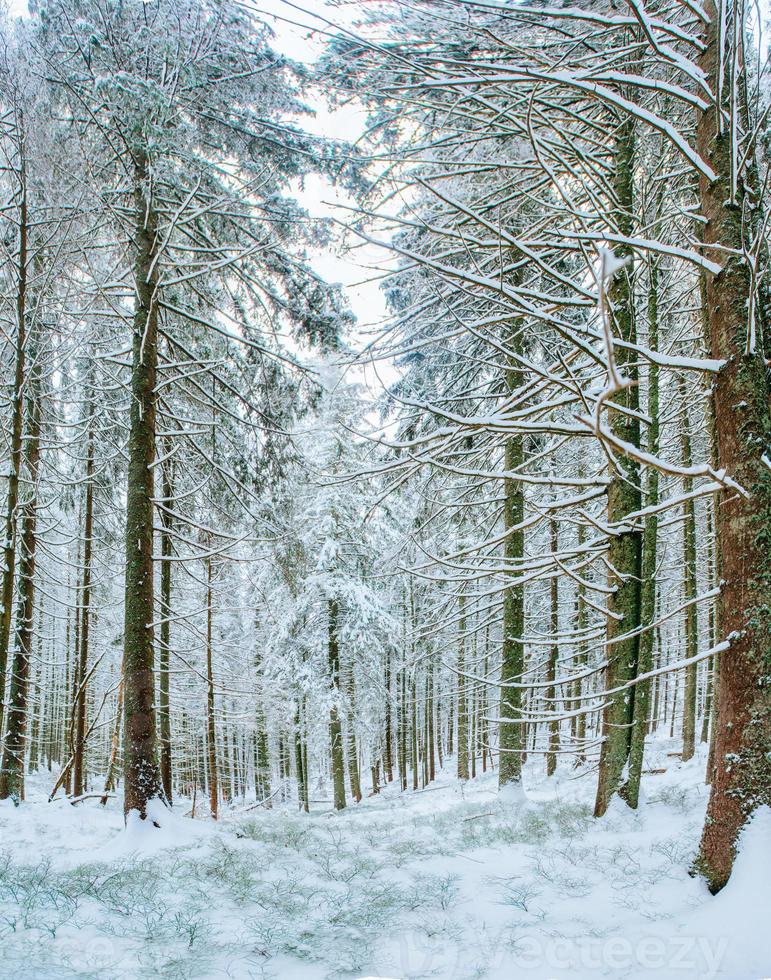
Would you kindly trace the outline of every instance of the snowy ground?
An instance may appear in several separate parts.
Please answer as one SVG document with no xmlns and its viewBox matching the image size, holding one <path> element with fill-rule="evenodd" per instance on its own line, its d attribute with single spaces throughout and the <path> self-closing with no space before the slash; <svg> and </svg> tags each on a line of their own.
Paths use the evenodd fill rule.
<svg viewBox="0 0 771 980">
<path fill-rule="evenodd" d="M 704 814 L 703 759 L 683 768 L 662 749 L 652 765 L 669 765 L 667 773 L 645 777 L 645 798 L 636 814 L 618 806 L 599 822 L 589 816 L 594 778 L 575 779 L 570 772 L 548 782 L 527 771 L 527 801 L 499 798 L 490 775 L 462 789 L 447 780 L 405 798 L 391 790 L 339 815 L 320 804 L 308 818 L 287 810 L 230 814 L 218 825 L 173 816 L 162 831 L 124 830 L 119 803 L 45 804 L 42 782 L 30 785 L 30 800 L 19 809 L 0 803 L 0 977 L 5 978 L 273 978 L 292 980 L 357 977 L 432 978 L 447 980 L 534 978 L 642 977 L 753 980 L 771 975 L 768 917 L 771 906 L 771 814 L 762 813 L 750 829 L 731 884 L 714 900 L 688 872 Z"/>
</svg>

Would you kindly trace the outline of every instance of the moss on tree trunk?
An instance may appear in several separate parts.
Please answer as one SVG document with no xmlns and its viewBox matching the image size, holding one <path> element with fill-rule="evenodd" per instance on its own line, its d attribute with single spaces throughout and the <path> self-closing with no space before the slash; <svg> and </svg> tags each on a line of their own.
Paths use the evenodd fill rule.
<svg viewBox="0 0 771 980">
<path fill-rule="evenodd" d="M 636 677 L 639 655 L 639 634 L 635 632 L 640 625 L 642 534 L 638 524 L 625 524 L 626 516 L 640 509 L 641 499 L 639 467 L 636 461 L 625 456 L 615 456 L 611 465 L 611 479 L 607 493 L 607 523 L 621 526 L 610 538 L 607 558 L 610 570 L 609 583 L 613 590 L 609 597 L 606 637 L 606 689 L 613 690 Z M 634 693 L 631 687 L 608 696 L 602 719 L 602 741 L 595 809 L 595 817 L 604 814 L 613 795 L 620 789 L 631 746 Z M 636 356 L 627 346 L 616 349 L 616 367 L 629 383 L 608 405 L 610 426 L 615 436 L 634 446 L 640 446 L 639 397 Z M 635 153 L 634 120 L 625 117 L 617 126 L 613 187 L 618 207 L 614 215 L 618 231 L 630 238 L 633 233 L 634 198 L 633 193 L 633 173 Z M 631 345 L 637 343 L 633 289 L 632 252 L 627 245 L 616 250 L 630 261 L 613 278 L 608 292 L 614 335 Z"/>
<path fill-rule="evenodd" d="M 731 134 L 727 125 L 719 125 L 714 105 L 699 116 L 697 139 L 699 153 L 717 175 L 716 181 L 700 176 L 701 210 L 706 219 L 704 246 L 708 257 L 724 266 L 720 272 L 706 275 L 707 313 L 712 357 L 727 360 L 714 385 L 715 425 L 719 463 L 750 495 L 746 497 L 729 490 L 723 492 L 717 512 L 721 590 L 717 608 L 718 634 L 730 641 L 730 648 L 719 657 L 716 691 L 717 699 L 713 780 L 697 865 L 714 892 L 723 887 L 731 874 L 738 834 L 757 807 L 771 802 L 771 526 L 771 472 L 762 459 L 771 444 L 771 426 L 765 324 L 758 319 L 753 343 L 748 316 L 751 294 L 750 272 L 742 252 L 744 214 L 754 203 L 741 179 L 731 193 Z M 718 31 L 720 19 L 712 0 L 707 0 L 706 11 L 710 19 L 703 29 L 706 46 L 700 63 L 710 89 L 715 93 L 720 64 Z M 734 29 L 728 24 L 725 35 L 731 37 Z"/>
</svg>

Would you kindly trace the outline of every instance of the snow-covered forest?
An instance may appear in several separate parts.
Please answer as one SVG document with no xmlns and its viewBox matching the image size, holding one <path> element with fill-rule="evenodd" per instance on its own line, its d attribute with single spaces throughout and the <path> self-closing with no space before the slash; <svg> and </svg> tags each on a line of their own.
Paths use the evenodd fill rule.
<svg viewBox="0 0 771 980">
<path fill-rule="evenodd" d="M 0 10 L 0 776 L 0 978 L 244 978 L 714 978 L 752 980 L 771 975 L 767 919 L 771 903 L 771 98 L 767 7 L 744 0 L 28 0 Z"/>
</svg>

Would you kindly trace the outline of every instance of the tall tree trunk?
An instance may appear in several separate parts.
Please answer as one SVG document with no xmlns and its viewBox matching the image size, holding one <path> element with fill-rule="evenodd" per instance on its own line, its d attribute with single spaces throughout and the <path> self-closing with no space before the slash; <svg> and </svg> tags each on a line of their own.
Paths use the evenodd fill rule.
<svg viewBox="0 0 771 980">
<path fill-rule="evenodd" d="M 638 673 L 644 674 L 652 671 L 655 636 L 653 624 L 655 618 L 657 585 L 656 580 L 657 556 L 658 516 L 655 512 L 646 516 L 643 537 L 641 600 L 641 623 L 645 628 L 639 639 Z M 638 805 L 650 700 L 650 680 L 639 682 L 635 691 L 631 740 L 627 781 L 621 794 L 631 808 L 637 809 Z M 660 445 L 659 400 L 659 367 L 651 361 L 648 374 L 648 415 L 650 420 L 647 439 L 647 452 L 658 456 Z M 658 314 L 659 271 L 657 258 L 651 256 L 649 270 L 648 315 L 648 347 L 657 352 L 659 343 Z M 646 492 L 646 507 L 653 508 L 659 504 L 659 473 L 655 467 L 648 469 Z"/>
<path fill-rule="evenodd" d="M 588 624 L 586 596 L 586 586 L 582 580 L 578 582 L 576 601 L 576 615 L 575 620 L 578 637 L 576 664 L 579 671 L 588 664 L 588 646 L 584 634 Z M 586 757 L 585 752 L 587 721 L 586 707 L 582 699 L 583 687 L 582 681 L 579 677 L 574 683 L 574 708 L 580 712 L 576 718 L 575 734 L 577 746 L 575 765 L 580 767 L 585 761 Z M 585 543 L 586 535 L 586 529 L 583 524 L 579 524 L 577 532 L 577 543 L 579 552 Z M 580 469 L 578 474 L 583 475 Z"/>
<path fill-rule="evenodd" d="M 427 777 L 429 782 L 433 782 L 436 774 L 435 743 L 435 704 L 434 681 L 434 667 L 433 658 L 428 662 L 426 706 L 426 743 L 428 760 L 427 765 Z"/>
<path fill-rule="evenodd" d="M 559 651 L 557 640 L 559 633 L 559 588 L 557 576 L 553 575 L 550 580 L 550 627 L 553 641 L 550 648 L 547 666 L 547 681 L 549 685 L 546 689 L 547 710 L 555 717 L 558 712 L 556 698 L 555 681 Z M 546 759 L 548 776 L 553 775 L 556 769 L 557 757 L 559 750 L 559 721 L 553 716 L 549 722 L 549 735 L 548 750 Z M 557 523 L 553 519 L 550 523 L 550 540 L 552 553 L 556 555 L 559 547 Z"/>
<path fill-rule="evenodd" d="M 6 733 L 0 769 L 0 799 L 10 798 L 18 805 L 24 794 L 24 769 L 28 712 L 28 694 L 30 663 L 32 651 L 35 593 L 35 569 L 37 538 L 36 534 L 39 460 L 40 456 L 40 405 L 36 382 L 33 377 L 29 399 L 28 425 L 29 431 L 25 460 L 29 483 L 28 499 L 23 503 L 21 514 L 21 532 L 15 648 L 15 654 L 13 659 Z"/>
<path fill-rule="evenodd" d="M 723 887 L 731 874 L 738 834 L 757 806 L 771 803 L 771 686 L 771 574 L 768 555 L 771 544 L 771 472 L 762 459 L 771 444 L 771 420 L 767 366 L 768 323 L 758 322 L 753 333 L 748 322 L 752 286 L 747 262 L 743 254 L 743 225 L 747 212 L 757 206 L 741 178 L 732 190 L 732 129 L 711 105 L 699 118 L 697 134 L 698 151 L 717 175 L 716 181 L 700 176 L 701 213 L 705 216 L 704 244 L 707 256 L 724 266 L 719 273 L 706 275 L 707 307 L 712 357 L 726 360 L 713 386 L 719 463 L 750 495 L 724 490 L 717 514 L 722 589 L 717 608 L 718 632 L 730 640 L 730 649 L 718 658 L 717 711 L 713 779 L 698 864 L 713 892 Z M 722 19 L 713 0 L 706 0 L 705 48 L 700 63 L 710 90 L 717 93 L 721 65 L 720 34 Z M 735 32 L 730 21 L 737 8 L 729 8 L 725 33 L 733 64 L 742 67 L 740 52 L 732 51 L 733 43 L 743 43 L 744 24 Z M 727 103 L 729 83 L 721 89 Z"/>
<path fill-rule="evenodd" d="M 607 491 L 607 523 L 621 525 L 611 536 L 608 551 L 611 593 L 607 602 L 608 612 L 606 634 L 606 690 L 616 689 L 636 677 L 639 655 L 639 635 L 636 631 L 640 625 L 642 535 L 637 523 L 632 526 L 624 524 L 627 515 L 640 509 L 641 497 L 638 462 L 616 454 L 611 463 L 611 479 Z M 604 711 L 598 783 L 594 814 L 598 817 L 605 813 L 612 797 L 619 789 L 631 747 L 634 688 L 608 695 Z M 616 137 L 613 189 L 618 207 L 615 213 L 616 230 L 631 239 L 633 233 L 634 199 L 633 190 L 635 147 L 634 119 L 626 117 L 619 122 Z M 616 350 L 616 367 L 629 383 L 609 404 L 609 423 L 615 436 L 632 446 L 640 446 L 639 398 L 635 351 L 619 346 Z M 611 281 L 608 293 L 614 335 L 631 345 L 637 341 L 634 311 L 632 253 L 630 246 L 617 248 L 619 255 L 628 259 L 628 264 L 617 272 Z"/>
<path fill-rule="evenodd" d="M 267 800 L 271 793 L 271 779 L 269 749 L 268 737 L 263 714 L 261 707 L 258 709 L 257 730 L 255 734 L 255 792 L 257 800 Z"/>
<path fill-rule="evenodd" d="M 24 403 L 23 390 L 25 378 L 28 258 L 28 240 L 29 228 L 26 171 L 23 149 L 20 162 L 19 247 L 16 292 L 16 343 L 13 387 L 10 450 L 10 466 L 6 507 L 6 519 L 3 552 L 3 567 L 0 618 L 0 742 L 5 734 L 4 720 L 6 677 L 12 615 L 13 593 L 16 560 L 16 536 L 19 483 L 23 446 L 23 417 Z"/>
<path fill-rule="evenodd" d="M 401 791 L 407 791 L 407 736 L 406 681 L 406 669 L 402 667 L 397 673 L 396 679 L 397 695 L 397 704 L 398 762 Z"/>
<path fill-rule="evenodd" d="M 524 496 L 521 484 L 511 476 L 504 478 L 504 561 L 508 573 L 515 581 L 506 585 L 503 596 L 503 630 L 500 679 L 501 685 L 499 716 L 499 787 L 521 782 L 525 730 L 520 721 L 522 704 L 522 685 L 525 665 L 524 635 L 525 625 L 524 584 L 518 580 L 523 572 L 521 566 L 524 555 Z M 524 464 L 524 444 L 522 435 L 514 434 L 507 439 L 505 447 L 505 470 L 510 475 Z M 506 372 L 507 389 L 511 394 L 517 389 L 520 373 L 512 369 Z"/>
<path fill-rule="evenodd" d="M 410 690 L 410 754 L 412 770 L 412 789 L 417 791 L 419 784 L 418 724 L 417 682 L 416 673 L 416 669 L 413 669 Z"/>
<path fill-rule="evenodd" d="M 469 780 L 469 718 L 466 670 L 466 630 L 465 595 L 461 594 L 459 598 L 460 615 L 459 622 L 457 693 L 457 775 L 460 780 Z"/>
<path fill-rule="evenodd" d="M 262 653 L 258 647 L 255 656 L 255 669 L 258 685 L 255 710 L 254 770 L 256 799 L 268 801 L 271 796 L 271 773 L 269 743 L 264 705 L 264 688 L 265 682 Z M 270 802 L 266 802 L 266 807 L 270 807 Z"/>
<path fill-rule="evenodd" d="M 162 797 L 156 742 L 153 621 L 154 617 L 153 555 L 153 464 L 155 456 L 156 409 L 156 384 L 158 353 L 158 243 L 157 218 L 151 200 L 148 160 L 140 153 L 136 163 L 134 196 L 135 214 L 134 246 L 135 250 L 133 345 L 131 381 L 131 399 L 126 519 L 125 615 L 124 646 L 124 812 L 137 811 L 142 819 L 146 818 L 148 801 Z"/>
<path fill-rule="evenodd" d="M 690 603 L 685 612 L 685 657 L 690 660 L 698 653 L 698 629 L 696 600 L 697 594 L 696 563 L 696 525 L 694 499 L 684 501 L 683 550 L 683 572 L 684 600 Z M 697 679 L 698 663 L 692 663 L 686 668 L 684 684 L 683 728 L 682 733 L 683 741 L 682 758 L 684 762 L 690 760 L 695 752 L 697 699 Z M 681 403 L 681 450 L 684 467 L 690 467 L 692 459 L 687 402 L 688 394 L 685 380 L 681 375 L 679 379 L 679 392 Z M 693 489 L 693 479 L 687 476 L 683 481 L 683 494 L 690 494 Z"/>
<path fill-rule="evenodd" d="M 352 796 L 355 802 L 361 802 L 362 796 L 358 760 L 358 754 L 355 724 L 356 718 L 354 665 L 350 663 L 346 672 L 346 699 L 347 703 L 346 722 L 346 743 L 349 778 Z"/>
<path fill-rule="evenodd" d="M 213 673 L 213 601 L 212 578 L 212 558 L 210 553 L 207 557 L 207 595 L 206 660 L 207 682 L 207 718 L 208 782 L 211 816 L 215 821 L 218 817 L 219 787 L 217 759 L 217 753 L 215 701 L 215 695 Z"/>
<path fill-rule="evenodd" d="M 385 675 L 384 679 L 385 689 L 385 740 L 383 764 L 385 780 L 389 782 L 393 781 L 393 762 L 394 756 L 393 743 L 392 702 L 391 651 L 387 649 L 385 655 Z"/>
<path fill-rule="evenodd" d="M 329 729 L 333 792 L 333 803 L 336 810 L 344 809 L 346 805 L 345 790 L 345 769 L 341 723 L 339 714 L 340 692 L 340 667 L 338 629 L 339 613 L 339 604 L 337 599 L 328 599 L 328 654 L 332 699 L 330 707 Z"/>
<path fill-rule="evenodd" d="M 171 633 L 170 628 L 172 580 L 172 517 L 169 512 L 174 506 L 173 495 L 173 461 L 168 457 L 163 463 L 162 472 L 163 505 L 160 509 L 161 527 L 161 601 L 160 605 L 161 619 L 159 642 L 159 718 L 160 772 L 165 799 L 170 806 L 172 802 L 172 771 L 170 709 L 170 645 Z"/>
<path fill-rule="evenodd" d="M 86 473 L 86 494 L 84 522 L 83 568 L 82 573 L 81 598 L 79 605 L 80 619 L 80 635 L 77 674 L 77 699 L 74 706 L 75 721 L 73 760 L 73 795 L 77 797 L 83 795 L 85 784 L 85 751 L 87 711 L 87 683 L 91 609 L 94 499 L 94 457 L 93 410 L 89 404 Z"/>
<path fill-rule="evenodd" d="M 302 716 L 298 705 L 295 716 L 294 732 L 295 736 L 295 762 L 298 791 L 298 807 L 305 812 L 309 812 L 309 804 L 308 777 L 302 727 Z"/>
</svg>

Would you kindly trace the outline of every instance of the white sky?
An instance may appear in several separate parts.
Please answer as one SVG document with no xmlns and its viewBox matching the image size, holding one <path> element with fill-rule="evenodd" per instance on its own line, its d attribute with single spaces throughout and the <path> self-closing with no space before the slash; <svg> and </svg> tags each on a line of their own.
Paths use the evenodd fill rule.
<svg viewBox="0 0 771 980">
<path fill-rule="evenodd" d="M 312 260 L 313 268 L 329 282 L 342 284 L 363 334 L 385 317 L 386 313 L 384 298 L 377 282 L 378 268 L 383 268 L 388 259 L 386 251 L 358 243 L 355 254 L 340 247 L 315 253 Z M 298 0 L 305 9 L 303 13 L 283 0 L 252 0 L 254 10 L 264 14 L 275 32 L 274 47 L 289 58 L 311 64 L 323 50 L 325 38 L 311 33 L 310 26 L 324 27 L 322 21 L 314 21 L 313 12 L 338 23 L 353 24 L 352 8 L 334 7 L 325 0 Z M 295 187 L 293 193 L 312 216 L 346 219 L 347 214 L 340 206 L 355 203 L 325 179 L 318 176 L 307 179 L 303 188 Z M 315 109 L 315 118 L 302 121 L 310 132 L 350 141 L 363 131 L 365 121 L 363 112 L 352 107 L 331 113 L 320 96 Z M 362 373 L 356 372 L 358 378 L 364 381 L 375 395 L 394 380 L 397 373 L 390 363 L 379 363 L 377 369 L 369 368 Z M 10 14 L 23 16 L 28 14 L 27 0 L 6 0 Z"/>
<path fill-rule="evenodd" d="M 371 326 L 382 322 L 386 315 L 386 306 L 377 279 L 390 257 L 384 250 L 358 242 L 353 251 L 325 251 L 316 255 L 313 263 L 315 270 L 328 281 L 342 283 L 362 331 L 369 335 Z M 356 5 L 334 6 L 326 0 L 297 0 L 297 6 L 283 0 L 252 0 L 253 8 L 264 14 L 276 33 L 274 47 L 294 60 L 311 63 L 323 52 L 325 37 L 312 33 L 312 27 L 327 28 L 323 20 L 314 18 L 314 14 L 344 26 L 354 26 Z M 302 124 L 311 132 L 343 140 L 353 140 L 364 131 L 366 120 L 363 111 L 351 105 L 331 113 L 321 96 L 314 107 L 316 117 Z M 304 189 L 296 189 L 296 197 L 311 214 L 345 221 L 350 216 L 343 208 L 355 203 L 326 179 L 312 176 L 305 183 Z M 376 393 L 396 378 L 397 373 L 391 363 L 381 362 L 363 373 L 368 386 Z"/>
</svg>

